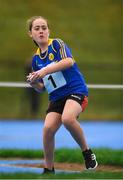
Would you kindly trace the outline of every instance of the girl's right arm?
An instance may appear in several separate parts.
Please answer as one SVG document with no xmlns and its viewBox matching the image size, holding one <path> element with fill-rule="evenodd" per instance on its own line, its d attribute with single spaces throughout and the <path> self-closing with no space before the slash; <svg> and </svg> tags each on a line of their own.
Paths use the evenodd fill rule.
<svg viewBox="0 0 123 180">
<path fill-rule="evenodd" d="M 44 88 L 44 84 L 40 82 L 30 82 L 30 85 L 38 92 L 42 92 Z"/>
<path fill-rule="evenodd" d="M 27 75 L 27 82 L 38 92 L 42 92 L 44 90 L 44 86 L 43 81 L 42 79 L 35 81 L 31 81 L 32 75 L 33 77 L 32 73 L 29 73 L 28 77 Z"/>
</svg>

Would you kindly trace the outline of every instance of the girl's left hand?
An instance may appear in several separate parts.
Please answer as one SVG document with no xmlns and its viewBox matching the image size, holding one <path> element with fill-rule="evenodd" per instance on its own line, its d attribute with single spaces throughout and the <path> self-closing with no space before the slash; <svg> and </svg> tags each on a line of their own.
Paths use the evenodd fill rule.
<svg viewBox="0 0 123 180">
<path fill-rule="evenodd" d="M 46 74 L 45 68 L 42 68 L 42 69 L 31 73 L 30 79 L 29 77 L 30 82 L 33 82 L 39 79 L 44 77 Z"/>
</svg>

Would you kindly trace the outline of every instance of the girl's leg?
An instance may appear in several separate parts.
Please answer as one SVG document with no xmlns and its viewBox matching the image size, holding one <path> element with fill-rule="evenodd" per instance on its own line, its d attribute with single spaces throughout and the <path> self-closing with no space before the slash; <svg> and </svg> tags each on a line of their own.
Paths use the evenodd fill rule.
<svg viewBox="0 0 123 180">
<path fill-rule="evenodd" d="M 55 112 L 51 112 L 47 114 L 44 125 L 43 134 L 43 138 L 44 150 L 45 166 L 46 168 L 51 169 L 52 169 L 54 165 L 53 160 L 54 162 L 54 137 L 56 132 L 59 128 L 61 125 L 61 115 Z"/>
<path fill-rule="evenodd" d="M 96 156 L 95 155 L 92 151 L 88 146 L 85 139 L 84 134 L 80 126 L 80 125 L 76 119 L 76 118 L 82 110 L 80 104 L 75 101 L 70 99 L 68 100 L 67 100 L 65 105 L 62 117 L 62 121 L 73 137 L 79 145 L 80 146 L 82 151 L 83 151 L 83 154 L 85 162 L 86 169 L 91 169 L 91 170 L 96 168 L 98 164 L 96 160 Z"/>
<path fill-rule="evenodd" d="M 83 131 L 80 126 L 80 125 L 76 119 L 78 115 L 79 115 L 82 110 L 81 106 L 80 105 L 80 104 L 73 100 L 69 99 L 66 102 L 62 116 L 62 121 L 65 126 L 71 134 L 72 136 L 79 145 L 83 152 L 84 151 L 88 149 L 89 149 L 85 139 Z"/>
</svg>

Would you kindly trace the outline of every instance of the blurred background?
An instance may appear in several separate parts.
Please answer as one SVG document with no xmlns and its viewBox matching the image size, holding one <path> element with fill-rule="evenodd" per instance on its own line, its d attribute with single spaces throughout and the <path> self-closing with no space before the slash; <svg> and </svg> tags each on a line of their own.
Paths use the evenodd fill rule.
<svg viewBox="0 0 123 180">
<path fill-rule="evenodd" d="M 123 16 L 123 0 L 68 0 L 57 1 L 59 0 L 23 0 L 19 1 L 15 0 L 0 0 L 0 39 L 1 43 L 0 54 L 0 81 L 11 82 L 11 81 L 20 82 L 24 82 L 26 79 L 26 75 L 28 71 L 27 65 L 31 60 L 32 55 L 35 53 L 36 49 L 35 45 L 28 36 L 27 33 L 26 21 L 32 16 L 37 15 L 41 15 L 48 19 L 52 38 L 60 38 L 64 40 L 72 50 L 73 55 L 81 71 L 84 75 L 87 84 L 123 84 L 123 22 L 122 24 Z M 45 111 L 48 105 L 48 97 L 46 92 L 40 95 L 35 94 L 31 89 L 23 88 L 0 87 L 0 119 L 44 119 L 45 115 Z M 89 89 L 89 105 L 86 111 L 80 115 L 80 120 L 123 120 L 123 90 L 109 90 Z M 32 93 L 35 98 L 37 102 L 33 102 L 32 97 Z"/>
<path fill-rule="evenodd" d="M 28 35 L 26 23 L 31 16 L 40 15 L 48 19 L 51 33 L 51 38 L 61 38 L 71 48 L 73 56 L 85 78 L 87 84 L 123 84 L 123 0 L 0 0 L 0 78 L 0 82 L 26 82 L 26 75 L 31 71 L 30 67 L 31 59 L 37 48 Z M 21 170 L 22 169 L 9 165 L 18 163 L 16 158 L 18 154 L 17 148 L 25 165 L 26 163 L 26 158 L 30 158 L 35 154 L 35 158 L 41 158 L 40 153 L 43 148 L 42 136 L 45 114 L 48 104 L 48 96 L 46 92 L 41 94 L 37 93 L 31 88 L 4 87 L 0 87 L 0 159 L 0 174 L 7 173 L 7 179 L 10 172 L 19 172 L 19 179 Z M 107 164 L 105 171 L 106 173 L 108 165 L 117 165 L 117 167 L 123 167 L 123 157 L 122 159 L 123 141 L 123 89 L 89 89 L 89 104 L 87 109 L 79 117 L 80 123 L 85 135 L 89 147 L 95 148 L 94 152 L 96 153 L 99 164 Z M 66 157 L 73 158 L 73 162 L 77 162 L 76 160 L 77 154 L 73 151 L 66 151 L 70 149 L 78 148 L 78 144 L 73 140 L 69 132 L 62 126 L 57 133 L 55 140 L 55 148 L 62 151 L 58 154 L 58 158 L 68 162 Z M 118 169 L 114 166 L 111 171 L 114 169 L 118 177 Z M 38 157 L 33 150 L 40 150 Z M 116 177 L 114 171 L 112 177 Z M 107 148 L 113 149 L 109 152 Z M 101 169 L 102 178 L 104 178 Z M 79 162 L 81 157 L 78 156 Z M 18 179 L 17 175 L 14 179 Z M 112 176 L 105 176 L 106 178 Z M 32 168 L 29 170 L 32 172 Z M 34 162 L 30 159 L 32 163 Z"/>
</svg>

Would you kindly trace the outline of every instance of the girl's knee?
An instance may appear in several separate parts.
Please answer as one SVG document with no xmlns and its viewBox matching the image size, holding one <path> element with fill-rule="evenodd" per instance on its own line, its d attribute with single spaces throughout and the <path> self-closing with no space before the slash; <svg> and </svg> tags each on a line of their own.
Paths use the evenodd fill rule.
<svg viewBox="0 0 123 180">
<path fill-rule="evenodd" d="M 73 124 L 75 122 L 75 118 L 71 117 L 73 116 L 67 115 L 62 115 L 62 122 L 65 126 L 69 126 Z"/>
<path fill-rule="evenodd" d="M 56 133 L 53 131 L 53 128 L 48 126 L 44 126 L 43 130 L 43 134 L 51 136 L 52 136 Z"/>
</svg>

